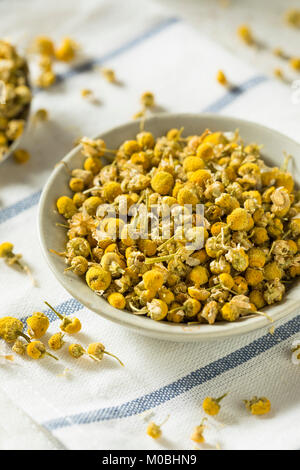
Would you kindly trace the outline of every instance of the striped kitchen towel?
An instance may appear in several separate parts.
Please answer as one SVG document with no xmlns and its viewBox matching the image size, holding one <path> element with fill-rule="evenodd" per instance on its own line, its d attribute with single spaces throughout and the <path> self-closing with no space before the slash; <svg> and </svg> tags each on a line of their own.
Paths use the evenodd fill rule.
<svg viewBox="0 0 300 470">
<path fill-rule="evenodd" d="M 2 34 L 21 46 L 29 44 L 35 35 L 46 34 L 58 41 L 64 36 L 72 36 L 81 46 L 81 62 L 73 68 L 61 66 L 56 84 L 47 91 L 35 90 L 33 109 L 47 108 L 50 118 L 48 122 L 31 127 L 21 143 L 33 156 L 25 166 L 17 166 L 10 158 L 0 167 L 0 241 L 10 240 L 23 255 L 38 282 L 38 287 L 33 287 L 27 277 L 3 264 L 0 271 L 1 315 L 14 315 L 25 318 L 34 311 L 42 311 L 45 299 L 67 315 L 75 314 L 84 325 L 76 340 L 84 345 L 95 339 L 95 332 L 108 349 L 121 357 L 127 367 L 121 368 L 116 361 L 106 358 L 100 365 L 88 360 L 73 361 L 63 350 L 58 364 L 50 359 L 36 362 L 20 358 L 0 365 L 0 389 L 42 429 L 56 440 L 53 448 L 83 449 L 194 449 L 189 437 L 202 418 L 201 403 L 206 395 L 218 396 L 229 392 L 217 419 L 209 419 L 204 448 L 243 449 L 294 449 L 300 446 L 298 431 L 300 415 L 299 392 L 300 376 L 296 366 L 290 361 L 290 347 L 292 340 L 300 336 L 300 317 L 296 313 L 275 325 L 275 332 L 271 335 L 268 328 L 243 336 L 206 343 L 181 344 L 146 338 L 105 320 L 85 308 L 67 294 L 53 276 L 41 255 L 36 229 L 37 207 L 42 188 L 54 165 L 71 147 L 75 138 L 84 135 L 92 136 L 130 119 L 139 108 L 139 97 L 144 90 L 154 91 L 159 109 L 174 112 L 194 112 L 213 111 L 257 121 L 275 128 L 297 139 L 300 107 L 292 103 L 290 90 L 287 86 L 264 77 L 178 18 L 174 18 L 157 5 L 145 0 L 77 0 L 75 9 L 72 0 L 42 3 L 37 0 L 28 0 L 25 4 L 17 0 L 3 0 L 0 4 L 0 21 Z M 257 418 L 248 414 L 241 400 L 254 396 L 267 396 L 272 401 L 272 411 L 267 417 Z M 162 438 L 156 441 L 147 436 L 145 430 L 149 419 L 159 423 L 169 415 Z M 113 86 L 102 79 L 98 69 L 101 65 L 114 68 L 119 83 Z M 228 92 L 215 81 L 217 69 L 223 69 L 236 88 Z M 100 103 L 94 104 L 81 98 L 80 90 L 84 88 L 92 89 Z M 10 420 L 9 411 L 0 404 L 1 430 Z M 49 334 L 58 330 L 58 320 L 47 310 L 51 321 Z M 31 428 L 27 427 L 26 447 L 32 446 Z M 16 15 L 16 8 L 22 8 L 22 15 Z"/>
</svg>

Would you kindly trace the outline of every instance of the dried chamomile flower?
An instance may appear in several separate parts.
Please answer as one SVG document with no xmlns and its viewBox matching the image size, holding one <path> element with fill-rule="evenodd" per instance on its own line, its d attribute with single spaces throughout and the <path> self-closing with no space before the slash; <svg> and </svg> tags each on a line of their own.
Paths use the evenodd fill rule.
<svg viewBox="0 0 300 470">
<path fill-rule="evenodd" d="M 22 135 L 29 108 L 32 97 L 28 79 L 28 65 L 24 58 L 19 55 L 15 47 L 9 42 L 4 40 L 0 40 L 0 60 L 1 64 L 0 75 L 0 142 L 0 161 L 6 156 L 12 143 Z"/>
<path fill-rule="evenodd" d="M 224 394 L 218 398 L 206 397 L 203 402 L 202 405 L 202 407 L 205 413 L 211 416 L 214 416 L 218 414 L 220 410 L 220 401 L 227 396 L 227 392 L 226 394 Z"/>
<path fill-rule="evenodd" d="M 250 27 L 246 24 L 243 24 L 238 27 L 237 32 L 238 37 L 245 43 L 248 45 L 252 45 L 254 44 L 254 40 L 252 32 Z"/>
<path fill-rule="evenodd" d="M 36 37 L 32 46 L 32 51 L 42 55 L 49 56 L 53 56 L 54 54 L 54 44 L 51 38 L 50 38 L 46 36 L 40 36 Z"/>
<path fill-rule="evenodd" d="M 49 115 L 47 110 L 43 108 L 40 108 L 34 113 L 33 118 L 32 117 L 34 123 L 43 122 L 48 120 L 49 119 Z"/>
<path fill-rule="evenodd" d="M 274 76 L 279 79 L 282 80 L 284 79 L 284 74 L 282 69 L 277 67 L 277 69 L 276 67 L 273 71 Z"/>
<path fill-rule="evenodd" d="M 52 307 L 48 302 L 43 302 L 63 321 L 60 325 L 60 329 L 64 332 L 72 335 L 78 333 L 81 329 L 81 323 L 79 319 L 75 317 L 76 318 L 68 318 L 68 317 L 61 314 Z"/>
<path fill-rule="evenodd" d="M 141 95 L 141 102 L 142 106 L 147 108 L 152 107 L 154 106 L 155 102 L 154 94 L 148 90 Z"/>
<path fill-rule="evenodd" d="M 116 308 L 120 309 L 124 309 L 126 305 L 126 300 L 124 296 L 120 293 L 118 292 L 114 292 L 110 294 L 109 295 L 107 299 L 110 304 L 111 305 Z"/>
<path fill-rule="evenodd" d="M 68 349 L 69 353 L 73 358 L 78 359 L 84 355 L 87 355 L 92 359 L 96 361 L 98 360 L 97 358 L 87 352 L 80 344 L 74 343 L 70 345 Z"/>
<path fill-rule="evenodd" d="M 254 415 L 263 415 L 269 413 L 271 409 L 271 403 L 269 399 L 265 397 L 261 397 L 259 398 L 255 396 L 250 400 L 244 400 L 245 405 L 248 410 Z"/>
<path fill-rule="evenodd" d="M 300 364 L 300 340 L 294 340 L 292 344 L 292 354 L 291 359 L 293 364 L 298 365 Z"/>
<path fill-rule="evenodd" d="M 67 219 L 71 218 L 72 216 L 76 214 L 77 210 L 77 209 L 72 199 L 67 196 L 62 196 L 57 200 L 56 204 L 58 212 L 62 215 Z"/>
<path fill-rule="evenodd" d="M 293 27 L 300 28 L 300 9 L 290 8 L 292 9 L 289 9 L 285 12 L 284 17 L 285 20 L 288 25 Z"/>
<path fill-rule="evenodd" d="M 148 424 L 146 432 L 151 438 L 156 439 L 160 438 L 162 434 L 162 432 L 161 427 L 166 423 L 169 418 L 169 416 L 167 416 L 163 422 L 159 425 L 158 425 L 152 421 Z"/>
<path fill-rule="evenodd" d="M 86 284 L 98 295 L 102 295 L 114 308 L 127 309 L 135 315 L 149 316 L 152 320 L 179 323 L 204 323 L 213 324 L 220 321 L 237 321 L 243 316 L 263 315 L 268 318 L 267 314 L 258 310 L 265 306 L 280 301 L 292 280 L 300 274 L 300 258 L 297 254 L 300 241 L 299 197 L 294 189 L 293 177 L 287 170 L 287 161 L 279 168 L 268 168 L 260 155 L 261 147 L 255 143 L 244 143 L 238 132 L 225 132 L 205 130 L 202 134 L 183 137 L 183 129 L 171 129 L 158 138 L 146 130 L 140 130 L 136 136 L 121 143 L 117 150 L 107 150 L 104 140 L 82 138 L 83 168 L 70 171 L 69 185 L 74 194 L 72 199 L 64 195 L 58 204 L 60 212 L 68 219 L 65 224 L 68 238 L 65 251 L 59 254 L 65 258 L 69 270 L 85 276 Z M 108 152 L 115 154 L 113 162 L 105 165 L 101 158 Z M 203 214 L 197 212 L 197 204 L 202 204 Z M 142 214 L 135 208 L 140 205 Z"/>
<path fill-rule="evenodd" d="M 86 281 L 88 285 L 93 291 L 98 292 L 102 292 L 106 290 L 109 286 L 111 282 L 111 272 L 107 271 L 100 266 L 91 266 L 93 267 L 89 268 L 86 274 Z"/>
<path fill-rule="evenodd" d="M 27 340 L 25 341 L 30 341 L 30 339 L 27 335 L 23 333 L 23 329 L 24 325 L 23 324 L 20 320 L 13 317 L 7 316 L 8 317 L 4 317 L 0 318 L 0 337 L 9 343 L 17 340 L 19 336 L 21 336 Z"/>
<path fill-rule="evenodd" d="M 116 78 L 115 71 L 112 69 L 104 67 L 103 66 L 100 70 L 102 75 L 107 81 L 111 83 L 115 83 L 116 82 Z"/>
<path fill-rule="evenodd" d="M 22 256 L 21 254 L 15 254 L 13 251 L 14 246 L 12 243 L 8 242 L 3 242 L 0 246 L 0 258 L 4 258 L 5 262 L 10 266 L 15 265 L 27 274 L 30 278 L 33 284 L 35 285 L 35 281 L 32 277 L 31 273 L 28 267 L 29 266 L 24 265 L 20 260 Z"/>
<path fill-rule="evenodd" d="M 33 341 L 28 344 L 26 349 L 27 355 L 33 359 L 37 360 L 42 358 L 46 355 L 55 359 L 56 360 L 58 360 L 58 358 L 47 351 L 44 345 L 41 341 Z"/>
<path fill-rule="evenodd" d="M 21 355 L 25 355 L 26 351 L 27 344 L 25 342 L 18 338 L 15 342 L 12 348 L 12 349 L 16 354 Z"/>
<path fill-rule="evenodd" d="M 26 320 L 28 327 L 28 333 L 30 337 L 36 339 L 40 339 L 46 332 L 48 328 L 50 323 L 48 318 L 44 313 L 40 312 L 35 312 L 33 315 Z"/>
<path fill-rule="evenodd" d="M 292 57 L 289 62 L 289 63 L 291 67 L 292 68 L 296 71 L 300 71 L 300 58 L 298 57 Z"/>
<path fill-rule="evenodd" d="M 42 70 L 36 80 L 36 85 L 41 88 L 48 88 L 54 84 L 56 80 L 56 76 L 52 69 L 48 70 Z"/>
<path fill-rule="evenodd" d="M 62 348 L 65 343 L 63 340 L 64 334 L 60 332 L 54 334 L 49 338 L 48 343 L 49 347 L 53 350 L 58 350 Z"/>
<path fill-rule="evenodd" d="M 228 81 L 226 76 L 224 72 L 222 70 L 218 70 L 216 77 L 217 80 L 219 84 L 224 85 L 222 86 L 226 86 L 228 85 Z"/>
<path fill-rule="evenodd" d="M 124 365 L 120 359 L 118 357 L 111 353 L 105 350 L 105 346 L 101 343 L 92 343 L 88 345 L 87 353 L 92 356 L 99 360 L 102 360 L 105 353 L 106 354 L 115 358 L 120 364 L 120 365 L 124 366 Z"/>
<path fill-rule="evenodd" d="M 16 163 L 22 164 L 27 162 L 30 158 L 31 156 L 29 152 L 27 150 L 23 149 L 18 149 L 13 152 L 13 157 Z"/>
<path fill-rule="evenodd" d="M 69 37 L 65 37 L 62 41 L 61 45 L 57 48 L 55 50 L 55 56 L 57 60 L 65 62 L 71 62 L 75 57 L 77 53 L 79 47 L 77 43 Z"/>
<path fill-rule="evenodd" d="M 70 267 L 65 269 L 65 271 L 72 270 L 76 275 L 81 276 L 85 274 L 88 269 L 88 263 L 87 259 L 82 256 L 76 256 L 71 259 L 71 263 Z"/>
<path fill-rule="evenodd" d="M 206 418 L 203 418 L 200 424 L 194 428 L 194 430 L 190 437 L 190 439 L 197 443 L 204 443 L 205 441 L 203 434 L 206 427 L 204 424 L 206 420 Z"/>
</svg>

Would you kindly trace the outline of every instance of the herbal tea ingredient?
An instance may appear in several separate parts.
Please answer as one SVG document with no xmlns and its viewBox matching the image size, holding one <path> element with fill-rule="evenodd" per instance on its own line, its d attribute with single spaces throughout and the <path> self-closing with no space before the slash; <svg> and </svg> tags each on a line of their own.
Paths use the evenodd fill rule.
<svg viewBox="0 0 300 470">
<path fill-rule="evenodd" d="M 226 393 L 218 398 L 206 397 L 203 402 L 202 405 L 203 411 L 207 414 L 211 416 L 214 416 L 218 414 L 220 410 L 220 401 L 228 395 Z"/>
<path fill-rule="evenodd" d="M 35 360 L 43 358 L 46 355 L 55 359 L 56 360 L 58 360 L 58 358 L 47 351 L 44 345 L 41 341 L 32 341 L 27 345 L 26 350 L 28 356 Z"/>
<path fill-rule="evenodd" d="M 169 414 L 160 425 L 158 425 L 154 422 L 152 421 L 148 424 L 147 429 L 146 431 L 148 435 L 154 439 L 157 439 L 161 437 L 162 433 L 161 427 L 168 421 L 169 417 Z"/>
<path fill-rule="evenodd" d="M 207 426 L 203 424 L 206 420 L 206 418 L 203 418 L 200 424 L 201 425 L 196 426 L 193 432 L 190 437 L 190 439 L 197 443 L 204 443 L 205 441 L 205 437 L 204 439 L 203 433 L 206 427 Z"/>
<path fill-rule="evenodd" d="M 50 323 L 48 318 L 44 313 L 40 312 L 36 312 L 30 317 L 26 320 L 28 327 L 28 333 L 30 337 L 36 339 L 40 339 L 46 332 L 48 328 Z"/>
<path fill-rule="evenodd" d="M 269 399 L 265 397 L 263 397 L 259 398 L 255 396 L 250 400 L 244 400 L 245 405 L 248 410 L 254 415 L 263 415 L 269 413 L 271 409 L 271 404 Z"/>
<path fill-rule="evenodd" d="M 0 161 L 8 151 L 11 144 L 20 137 L 23 131 L 28 110 L 32 97 L 28 82 L 28 68 L 26 60 L 18 54 L 16 48 L 9 42 L 4 40 L 0 40 L 0 79 L 5 85 L 5 90 L 4 103 L 0 105 Z"/>
<path fill-rule="evenodd" d="M 69 184 L 74 196 L 63 195 L 57 201 L 57 210 L 65 219 L 68 230 L 66 247 L 63 253 L 53 252 L 65 258 L 67 270 L 85 278 L 87 285 L 98 295 L 103 295 L 114 308 L 126 309 L 137 315 L 146 315 L 157 321 L 212 323 L 220 321 L 236 321 L 247 315 L 264 314 L 259 310 L 283 299 L 286 287 L 300 274 L 300 238 L 299 193 L 295 191 L 292 175 L 287 171 L 288 157 L 284 160 L 281 168 L 267 166 L 261 157 L 259 144 L 245 144 L 237 132 L 212 132 L 208 129 L 201 135 L 182 137 L 182 129 L 171 129 L 166 135 L 155 139 L 151 132 L 139 132 L 135 139 L 124 141 L 116 151 L 107 150 L 103 140 L 81 139 L 84 160 L 83 167 L 72 170 Z M 104 165 L 100 159 L 108 153 L 116 155 L 112 163 Z M 168 220 L 153 215 L 153 208 L 159 206 L 161 213 L 170 215 Z M 185 245 L 198 239 L 203 238 L 203 244 L 193 249 Z M 204 217 L 195 211 L 198 203 L 204 206 Z M 155 216 L 158 221 L 154 228 L 150 224 Z M 141 212 L 132 211 L 137 203 Z M 183 231 L 182 222 L 190 226 Z M 112 216 L 108 204 L 113 210 Z"/>
<path fill-rule="evenodd" d="M 36 283 L 34 279 L 33 279 L 29 268 L 19 260 L 23 257 L 22 256 L 21 254 L 15 254 L 13 250 L 14 249 L 14 245 L 12 243 L 8 242 L 4 242 L 0 244 L 0 258 L 4 258 L 5 261 L 8 266 L 12 266 L 15 265 L 29 276 L 34 286 Z"/>
<path fill-rule="evenodd" d="M 70 334 L 70 335 L 78 333 L 81 329 L 82 328 L 80 320 L 77 318 L 68 318 L 67 316 L 63 315 L 53 308 L 48 302 L 44 302 L 62 321 L 60 328 L 63 332 Z"/>
<path fill-rule="evenodd" d="M 35 39 L 31 48 L 31 52 L 38 54 L 39 58 L 39 63 L 40 73 L 36 80 L 36 85 L 42 88 L 47 88 L 54 84 L 56 80 L 56 75 L 53 69 L 53 64 L 55 60 L 68 63 L 73 61 L 76 56 L 78 48 L 78 44 L 75 41 L 68 37 L 63 38 L 61 43 L 57 48 L 51 38 L 44 36 L 37 36 Z"/>
</svg>

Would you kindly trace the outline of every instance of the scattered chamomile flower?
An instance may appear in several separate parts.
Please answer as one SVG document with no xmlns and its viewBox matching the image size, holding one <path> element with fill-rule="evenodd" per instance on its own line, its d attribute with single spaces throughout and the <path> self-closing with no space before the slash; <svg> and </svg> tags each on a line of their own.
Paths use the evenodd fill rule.
<svg viewBox="0 0 300 470">
<path fill-rule="evenodd" d="M 27 346 L 26 351 L 28 356 L 35 360 L 43 358 L 46 355 L 55 359 L 55 360 L 59 360 L 58 358 L 47 351 L 44 345 L 41 341 L 31 341 Z"/>
<path fill-rule="evenodd" d="M 98 359 L 88 353 L 80 344 L 74 343 L 68 346 L 70 347 L 68 349 L 69 353 L 73 358 L 78 359 L 84 355 L 88 355 L 90 357 L 94 360 L 97 361 Z"/>
<path fill-rule="evenodd" d="M 20 320 L 13 317 L 7 316 L 8 317 L 4 317 L 0 318 L 0 337 L 9 343 L 11 342 L 15 342 L 19 336 L 21 336 L 26 339 L 26 341 L 30 342 L 30 337 L 23 333 L 23 329 L 24 325 L 23 324 Z"/>
<path fill-rule="evenodd" d="M 28 267 L 29 266 L 24 265 L 20 260 L 22 256 L 21 254 L 16 254 L 13 252 L 14 246 L 12 243 L 8 242 L 3 242 L 0 246 L 0 258 L 4 258 L 6 264 L 10 266 L 15 265 L 17 266 L 29 276 L 34 286 L 36 284 L 34 279 L 33 279 L 30 271 Z"/>
<path fill-rule="evenodd" d="M 76 55 L 79 48 L 78 44 L 73 40 L 69 37 L 65 37 L 62 41 L 61 45 L 56 49 L 55 50 L 55 56 L 57 60 L 65 62 L 69 62 L 73 61 Z"/>
<path fill-rule="evenodd" d="M 105 346 L 101 343 L 97 342 L 99 343 L 93 343 L 89 344 L 87 351 L 88 354 L 94 357 L 99 360 L 102 360 L 105 353 L 106 354 L 115 358 L 120 364 L 120 365 L 124 366 L 124 365 L 120 359 L 118 357 L 111 353 L 105 350 Z"/>
<path fill-rule="evenodd" d="M 53 350 L 58 350 L 62 348 L 65 343 L 63 340 L 64 334 L 60 332 L 54 334 L 49 338 L 48 343 L 49 347 Z"/>
<path fill-rule="evenodd" d="M 28 333 L 30 337 L 36 339 L 40 339 L 46 332 L 48 328 L 50 323 L 48 318 L 44 313 L 40 312 L 35 312 L 33 315 L 26 320 L 28 327 Z"/>
<path fill-rule="evenodd" d="M 102 75 L 108 82 L 113 83 L 117 82 L 116 81 L 116 78 L 115 71 L 112 69 L 104 67 L 100 67 L 102 68 L 100 70 Z"/>
<path fill-rule="evenodd" d="M 263 415 L 269 413 L 271 409 L 271 403 L 269 399 L 265 397 L 261 397 L 259 398 L 255 396 L 250 400 L 244 400 L 245 405 L 248 410 L 254 415 Z"/>
<path fill-rule="evenodd" d="M 290 65 L 292 69 L 294 69 L 296 71 L 300 71 L 300 57 L 292 57 L 289 62 Z"/>
<path fill-rule="evenodd" d="M 91 97 L 89 96 L 93 95 L 93 91 L 89 89 L 82 89 L 81 92 L 80 91 L 82 97 L 84 98 Z"/>
<path fill-rule="evenodd" d="M 223 85 L 221 86 L 226 86 L 228 85 L 228 81 L 226 76 L 224 72 L 222 70 L 218 70 L 216 77 L 217 80 L 219 84 Z"/>
<path fill-rule="evenodd" d="M 218 414 L 220 410 L 220 401 L 227 396 L 227 393 L 224 394 L 218 398 L 206 397 L 203 402 L 202 405 L 202 407 L 205 413 L 211 416 L 214 416 Z"/>
<path fill-rule="evenodd" d="M 164 421 L 159 425 L 158 425 L 152 421 L 148 424 L 146 432 L 148 435 L 154 439 L 157 439 L 161 437 L 162 433 L 161 427 L 166 423 L 169 418 L 169 414 Z"/>
<path fill-rule="evenodd" d="M 273 71 L 274 76 L 279 79 L 281 80 L 285 79 L 284 78 L 283 70 L 280 68 L 275 68 Z"/>
<path fill-rule="evenodd" d="M 300 364 L 300 340 L 294 340 L 292 344 L 292 354 L 291 359 L 293 364 L 298 365 Z"/>
<path fill-rule="evenodd" d="M 16 163 L 21 164 L 25 163 L 29 160 L 31 156 L 29 152 L 27 150 L 23 149 L 16 149 L 13 153 L 13 157 Z"/>
<path fill-rule="evenodd" d="M 206 427 L 204 424 L 204 423 L 207 419 L 208 418 L 203 418 L 200 424 L 194 428 L 194 430 L 190 437 L 190 439 L 197 443 L 204 443 L 205 441 L 205 437 L 204 439 L 203 433 Z"/>
<path fill-rule="evenodd" d="M 79 319 L 75 317 L 76 318 L 69 318 L 66 316 L 61 314 L 52 307 L 49 303 L 45 301 L 44 303 L 59 317 L 62 321 L 60 328 L 63 332 L 70 334 L 70 335 L 78 333 L 81 329 L 81 323 Z"/>
<path fill-rule="evenodd" d="M 300 9 L 292 8 L 290 9 L 289 9 L 285 12 L 284 17 L 285 20 L 288 25 L 293 27 L 300 28 Z"/>
<path fill-rule="evenodd" d="M 49 115 L 47 110 L 43 108 L 39 108 L 34 114 L 32 118 L 33 122 L 35 123 L 47 121 L 49 119 Z"/>
<path fill-rule="evenodd" d="M 17 338 L 12 348 L 12 349 L 16 354 L 21 355 L 25 355 L 26 351 L 27 344 L 23 341 L 21 339 Z"/>
<path fill-rule="evenodd" d="M 155 103 L 155 98 L 153 93 L 149 91 L 147 91 L 142 94 L 140 99 L 141 101 L 142 106 L 146 108 L 153 107 Z"/>
<path fill-rule="evenodd" d="M 250 27 L 246 24 L 243 24 L 238 27 L 237 32 L 238 36 L 242 41 L 248 45 L 252 45 L 254 44 L 254 40 L 252 32 Z"/>
</svg>

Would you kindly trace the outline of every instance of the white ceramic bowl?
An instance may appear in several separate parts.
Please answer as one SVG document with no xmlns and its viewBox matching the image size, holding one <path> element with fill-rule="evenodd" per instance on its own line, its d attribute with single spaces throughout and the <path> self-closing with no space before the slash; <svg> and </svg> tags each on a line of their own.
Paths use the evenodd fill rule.
<svg viewBox="0 0 300 470">
<path fill-rule="evenodd" d="M 68 178 L 64 166 L 60 165 L 54 170 L 44 188 L 39 205 L 39 231 L 42 250 L 49 265 L 58 280 L 72 296 L 89 309 L 105 318 L 130 328 L 140 333 L 157 338 L 178 341 L 195 341 L 212 339 L 243 334 L 270 324 L 266 318 L 260 316 L 243 319 L 234 323 L 221 322 L 214 325 L 194 325 L 174 324 L 166 322 L 156 322 L 147 317 L 137 316 L 129 312 L 116 309 L 110 305 L 107 301 L 93 293 L 82 279 L 70 272 L 64 274 L 65 264 L 63 259 L 50 253 L 50 249 L 64 251 L 66 238 L 64 231 L 56 226 L 56 222 L 63 222 L 62 218 L 55 210 L 55 203 L 58 197 L 71 193 L 68 186 Z M 243 139 L 247 142 L 255 142 L 264 145 L 262 152 L 267 162 L 277 166 L 281 165 L 283 161 L 283 151 L 293 155 L 292 172 L 296 180 L 300 182 L 300 168 L 298 159 L 300 154 L 300 145 L 287 137 L 275 131 L 255 123 L 224 116 L 212 114 L 195 115 L 191 114 L 161 114 L 149 118 L 146 123 L 146 129 L 150 131 L 157 137 L 163 135 L 171 128 L 179 128 L 183 126 L 185 135 L 200 134 L 207 128 L 213 131 L 233 131 L 238 128 Z M 134 138 L 139 130 L 139 122 L 131 122 L 99 135 L 105 141 L 108 148 L 116 148 L 125 140 Z M 282 302 L 266 309 L 275 321 L 293 312 L 299 303 L 299 289 L 295 286 L 288 293 Z M 82 167 L 84 158 L 78 145 L 63 159 L 71 169 Z"/>
</svg>

